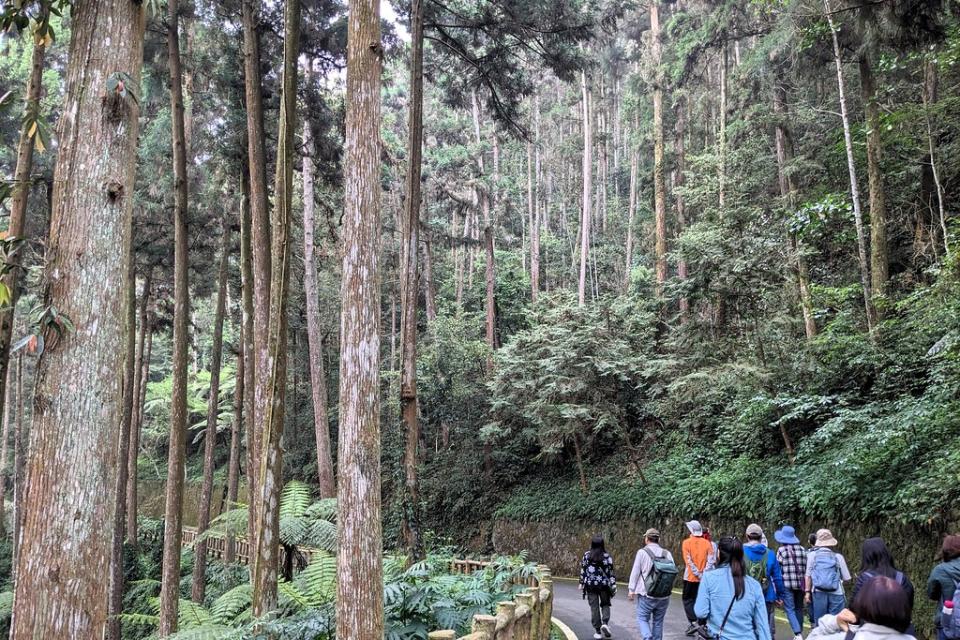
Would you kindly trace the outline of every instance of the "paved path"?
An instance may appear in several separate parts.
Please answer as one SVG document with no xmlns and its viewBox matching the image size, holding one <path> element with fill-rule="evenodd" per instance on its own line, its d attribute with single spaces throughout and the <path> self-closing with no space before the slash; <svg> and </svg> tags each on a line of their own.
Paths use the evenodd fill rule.
<svg viewBox="0 0 960 640">
<path fill-rule="evenodd" d="M 555 579 L 554 616 L 571 628 L 577 635 L 578 640 L 592 640 L 594 631 L 590 621 L 590 609 L 587 601 L 582 599 L 575 581 Z M 635 604 L 627 601 L 625 585 L 620 585 L 616 596 L 612 601 L 610 626 L 615 640 L 639 640 L 635 619 Z M 674 593 L 665 619 L 664 640 L 689 640 L 684 633 L 688 626 L 679 594 Z M 789 640 L 793 635 L 785 621 L 778 619 L 776 636 L 781 640 Z"/>
</svg>

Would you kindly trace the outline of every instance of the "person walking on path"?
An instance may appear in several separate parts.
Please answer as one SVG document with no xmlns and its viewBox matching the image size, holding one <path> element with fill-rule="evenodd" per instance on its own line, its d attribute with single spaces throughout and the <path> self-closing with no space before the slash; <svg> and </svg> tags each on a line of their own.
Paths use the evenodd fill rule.
<svg viewBox="0 0 960 640">
<path fill-rule="evenodd" d="M 682 542 L 682 554 L 685 566 L 683 581 L 682 601 L 685 614 L 689 624 L 686 635 L 693 636 L 698 630 L 697 618 L 694 612 L 694 607 L 700 582 L 705 572 L 713 568 L 716 561 L 713 544 L 704 537 L 704 529 L 696 519 L 686 523 L 690 536 Z"/>
<path fill-rule="evenodd" d="M 660 533 L 657 529 L 651 528 L 645 532 L 644 539 L 645 546 L 637 552 L 630 577 L 628 595 L 630 601 L 636 600 L 637 626 L 642 640 L 662 640 L 664 621 L 669 604 L 673 584 L 679 572 L 670 552 L 660 546 Z"/>
<path fill-rule="evenodd" d="M 784 585 L 783 600 L 785 612 L 794 635 L 794 640 L 802 640 L 802 635 L 804 615 L 804 602 L 806 559 L 807 552 L 802 546 L 794 528 L 789 525 L 785 525 L 774 533 L 774 539 L 781 545 L 777 550 L 776 557 L 781 569 Z"/>
<path fill-rule="evenodd" d="M 764 595 L 769 626 L 772 640 L 775 627 L 774 616 L 776 605 L 783 603 L 785 596 L 785 588 L 780 566 L 775 553 L 766 546 L 763 530 L 758 524 L 752 524 L 747 527 L 746 534 L 747 542 L 743 546 L 747 573 L 761 585 Z"/>
<path fill-rule="evenodd" d="M 915 602 L 915 591 L 914 586 L 906 575 L 901 571 L 897 569 L 892 555 L 883 539 L 878 537 L 873 537 L 865 540 L 862 546 L 862 552 L 860 573 L 854 585 L 850 598 L 851 602 L 855 602 L 859 593 L 867 582 L 879 576 L 884 576 L 892 579 L 900 585 L 906 593 L 911 611 Z M 907 630 L 908 635 L 916 635 L 912 623 Z"/>
<path fill-rule="evenodd" d="M 763 590 L 758 581 L 747 575 L 743 544 L 736 537 L 724 537 L 718 543 L 718 564 L 716 569 L 706 573 L 701 581 L 694 609 L 699 620 L 705 625 L 710 637 L 725 640 L 769 640 L 771 634 Z"/>
<path fill-rule="evenodd" d="M 839 543 L 828 529 L 820 529 L 817 533 L 816 546 L 807 554 L 805 603 L 813 605 L 813 615 L 818 624 L 821 617 L 828 614 L 833 615 L 840 613 L 845 607 L 844 583 L 852 579 L 844 557 L 832 549 Z"/>
<path fill-rule="evenodd" d="M 828 614 L 820 618 L 818 626 L 808 635 L 808 640 L 915 640 L 908 631 L 912 615 L 912 609 L 907 592 L 894 579 L 884 576 L 879 576 L 867 581 L 854 599 L 851 609 L 844 609 L 834 615 Z"/>
<path fill-rule="evenodd" d="M 955 593 L 960 585 L 960 535 L 947 535 L 943 540 L 940 557 L 941 562 L 932 570 L 927 583 L 927 594 L 930 599 L 936 601 L 941 605 L 946 601 L 953 600 Z M 946 640 L 939 617 L 942 607 L 937 607 L 935 621 L 939 640 Z M 960 605 L 955 601 L 954 606 Z"/>
<path fill-rule="evenodd" d="M 609 627 L 611 600 L 616 590 L 616 581 L 613 560 L 609 553 L 605 549 L 605 542 L 602 535 L 596 535 L 591 542 L 591 548 L 582 557 L 579 586 L 590 606 L 595 640 L 613 637 Z"/>
</svg>

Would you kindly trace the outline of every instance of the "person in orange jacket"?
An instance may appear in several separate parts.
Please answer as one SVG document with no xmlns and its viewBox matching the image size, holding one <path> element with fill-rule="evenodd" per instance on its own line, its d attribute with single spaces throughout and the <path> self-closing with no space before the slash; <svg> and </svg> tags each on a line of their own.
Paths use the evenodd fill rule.
<svg viewBox="0 0 960 640">
<path fill-rule="evenodd" d="M 704 573 L 714 567 L 716 560 L 716 553 L 713 544 L 708 540 L 704 538 L 704 530 L 701 524 L 696 520 L 685 523 L 691 535 L 682 542 L 682 554 L 685 566 L 683 583 L 682 600 L 684 611 L 689 623 L 685 635 L 692 636 L 697 632 L 698 624 L 694 610 L 701 579 Z"/>
</svg>

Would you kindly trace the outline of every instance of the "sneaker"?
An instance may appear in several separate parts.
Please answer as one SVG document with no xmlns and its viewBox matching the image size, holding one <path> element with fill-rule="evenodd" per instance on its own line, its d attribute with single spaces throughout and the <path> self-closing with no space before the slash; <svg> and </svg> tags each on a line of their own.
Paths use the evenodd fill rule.
<svg viewBox="0 0 960 640">
<path fill-rule="evenodd" d="M 799 633 L 797 635 L 796 633 L 793 639 L 794 640 L 804 640 L 803 635 Z"/>
<path fill-rule="evenodd" d="M 593 640 L 602 640 L 602 637 L 600 633 L 594 633 L 593 636 Z"/>
<path fill-rule="evenodd" d="M 608 639 L 612 638 L 612 632 L 608 624 L 603 624 L 601 627 L 601 632 L 604 638 Z"/>
<path fill-rule="evenodd" d="M 693 636 L 697 633 L 699 626 L 696 622 L 692 622 L 688 627 L 684 633 L 688 636 Z"/>
</svg>

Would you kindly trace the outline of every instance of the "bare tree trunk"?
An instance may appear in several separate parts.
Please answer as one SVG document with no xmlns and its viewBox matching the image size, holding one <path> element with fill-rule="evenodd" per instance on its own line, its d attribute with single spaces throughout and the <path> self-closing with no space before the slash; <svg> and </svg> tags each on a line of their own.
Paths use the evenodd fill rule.
<svg viewBox="0 0 960 640">
<path fill-rule="evenodd" d="M 247 537 L 248 544 L 254 540 L 256 528 L 254 498 L 257 485 L 257 471 L 256 432 L 258 428 L 254 408 L 255 352 L 253 337 L 254 329 L 253 290 L 252 231 L 251 192 L 249 175 L 245 169 L 241 174 L 241 202 L 240 219 L 241 241 L 240 254 L 241 288 L 242 348 L 244 363 L 244 406 L 246 446 L 246 474 L 248 510 L 248 520 Z"/>
<path fill-rule="evenodd" d="M 174 299 L 171 417 L 168 453 L 162 575 L 161 584 L 159 637 L 165 637 L 177 631 L 180 580 L 183 498 L 187 420 L 187 391 L 190 307 L 188 273 L 188 199 L 187 150 L 185 144 L 184 111 L 179 35 L 179 0 L 168 0 L 168 49 L 172 122 L 174 180 Z"/>
<path fill-rule="evenodd" d="M 526 144 L 526 175 L 527 209 L 526 224 L 529 225 L 530 235 L 530 271 L 531 293 L 531 302 L 536 304 L 539 284 L 539 276 L 538 269 L 534 268 L 535 259 L 533 252 L 534 238 L 535 212 L 533 178 L 533 143 L 528 141 Z M 521 247 L 521 255 L 523 255 L 523 250 L 527 247 Z M 525 225 L 521 224 L 521 231 Z M 537 285 L 533 284 L 537 280 Z"/>
<path fill-rule="evenodd" d="M 583 153 L 582 164 L 583 182 L 581 222 L 580 227 L 580 257 L 578 295 L 578 306 L 584 306 L 586 298 L 586 279 L 589 256 L 591 211 L 592 181 L 592 155 L 593 147 L 590 112 L 590 91 L 585 71 L 581 71 L 582 105 Z"/>
<path fill-rule="evenodd" d="M 12 397 L 12 387 L 10 378 L 11 374 L 8 367 L 7 379 L 4 386 L 5 389 L 4 408 L 2 416 L 2 443 L 0 443 L 0 537 L 6 538 L 8 534 L 6 520 L 5 498 L 8 473 L 9 445 L 10 433 L 10 405 Z"/>
<path fill-rule="evenodd" d="M 531 301 L 536 304 L 540 289 L 541 254 L 540 237 L 541 233 L 540 180 L 541 176 L 539 95 L 535 93 L 534 100 L 534 141 L 532 146 L 533 160 L 533 172 L 532 179 L 528 175 L 528 197 L 530 201 L 529 211 L 530 217 L 530 255 Z M 528 148 L 528 165 L 530 162 L 529 156 L 530 151 Z"/>
<path fill-rule="evenodd" d="M 139 105 L 127 92 L 107 90 L 110 78 L 120 71 L 137 82 L 140 76 L 144 27 L 144 6 L 124 0 L 91 0 L 72 7 L 70 23 L 71 39 L 65 72 L 65 100 L 60 123 L 46 266 L 50 277 L 44 299 L 78 329 L 58 338 L 54 332 L 45 333 L 46 347 L 37 364 L 30 450 L 22 503 L 24 516 L 19 536 L 11 639 L 18 640 L 41 638 L 102 638 L 106 632 L 111 540 L 104 527 L 113 516 L 120 403 L 126 273 L 125 260 L 130 241 Z M 110 55 L 86 55 L 90 52 L 110 51 Z"/>
<path fill-rule="evenodd" d="M 248 369 L 253 377 L 254 383 L 248 387 L 253 404 L 252 423 L 256 427 L 247 431 L 248 447 L 251 457 L 247 477 L 249 504 L 249 542 L 253 544 L 256 531 L 258 487 L 261 449 L 260 438 L 266 412 L 265 385 L 260 381 L 269 375 L 267 340 L 270 306 L 271 247 L 267 186 L 260 60 L 259 14 L 256 8 L 260 3 L 256 0 L 241 0 L 244 43 L 243 47 L 245 91 L 245 102 L 247 117 L 247 156 L 250 221 L 250 240 L 252 271 L 256 279 L 251 279 L 249 288 L 253 299 L 251 307 L 253 328 L 248 339 L 252 342 L 253 350 Z"/>
<path fill-rule="evenodd" d="M 437 319 L 438 313 L 436 294 L 436 288 L 433 269 L 433 254 L 431 238 L 429 234 L 425 234 L 423 245 L 423 257 L 424 267 L 423 271 L 424 291 L 426 306 L 426 311 L 428 324 L 432 324 Z"/>
<path fill-rule="evenodd" d="M 791 210 L 796 208 L 796 187 L 792 178 L 788 171 L 788 167 L 794 156 L 793 140 L 787 123 L 789 116 L 786 90 L 781 77 L 776 77 L 774 89 L 774 112 L 776 116 L 775 139 L 778 170 L 778 179 L 781 196 L 785 198 Z M 789 231 L 789 242 L 796 273 L 806 337 L 811 341 L 817 334 L 817 327 L 813 312 L 808 269 L 801 239 L 795 231 Z"/>
<path fill-rule="evenodd" d="M 108 613 L 109 617 L 106 637 L 112 640 L 121 640 L 121 621 L 119 617 L 123 609 L 124 577 L 124 564 L 125 512 L 128 476 L 128 468 L 126 462 L 129 456 L 131 433 L 135 426 L 133 419 L 133 410 L 135 395 L 138 390 L 135 385 L 136 347 L 136 283 L 132 244 L 128 247 L 127 264 L 127 305 L 125 333 L 123 383 L 123 402 L 118 449 L 118 470 L 116 482 L 111 555 L 110 598 L 108 605 Z"/>
<path fill-rule="evenodd" d="M 30 190 L 35 140 L 40 134 L 34 123 L 39 119 L 40 101 L 42 90 L 42 78 L 46 48 L 45 39 L 35 40 L 31 59 L 30 74 L 28 79 L 25 104 L 17 150 L 17 157 L 9 208 L 7 236 L 11 238 L 23 238 Z M 5 414 L 8 374 L 15 308 L 20 295 L 19 280 L 21 273 L 20 263 L 22 251 L 15 251 L 5 259 L 12 268 L 1 280 L 9 295 L 9 301 L 0 308 L 0 414 Z M 40 13 L 38 20 L 42 23 L 49 15 L 45 4 L 39 3 Z M 0 497 L 0 516 L 3 503 Z"/>
<path fill-rule="evenodd" d="M 718 200 L 721 221 L 725 218 L 726 194 L 727 137 L 726 133 L 727 115 L 727 94 L 728 50 L 726 43 L 723 43 L 719 68 L 719 121 L 718 144 L 719 153 L 718 174 Z"/>
<path fill-rule="evenodd" d="M 404 465 L 405 483 L 404 491 L 403 524 L 409 556 L 414 563 L 424 557 L 420 526 L 418 463 L 418 446 L 420 435 L 418 408 L 416 366 L 417 362 L 418 274 L 423 125 L 422 116 L 423 90 L 423 0 L 412 0 L 410 13 L 411 42 L 409 74 L 408 126 L 406 197 L 402 223 L 401 288 L 402 315 L 401 320 L 401 349 L 400 412 L 405 431 Z"/>
<path fill-rule="evenodd" d="M 633 262 L 634 229 L 637 204 L 637 197 L 639 173 L 639 149 L 633 146 L 630 150 L 630 179 L 628 199 L 627 232 L 626 238 L 623 293 L 627 294 L 630 290 Z M 638 128 L 639 119 L 638 114 L 635 119 L 635 132 Z"/>
<path fill-rule="evenodd" d="M 14 541 L 12 555 L 15 563 L 19 564 L 22 530 L 26 512 L 26 482 L 29 434 L 25 432 L 24 410 L 23 355 L 22 350 L 17 356 L 17 397 L 16 421 L 14 428 L 14 476 L 13 480 L 14 510 Z M 13 584 L 17 585 L 17 572 L 13 576 Z"/>
<path fill-rule="evenodd" d="M 496 332 L 495 301 L 494 241 L 493 227 L 488 224 L 484 230 L 484 237 L 486 256 L 486 324 L 486 338 L 488 349 L 486 365 L 486 373 L 488 378 L 492 376 L 493 370 L 493 354 L 497 347 Z"/>
<path fill-rule="evenodd" d="M 686 99 L 680 99 L 677 110 L 677 119 L 675 127 L 675 164 L 673 190 L 678 228 L 678 233 L 683 233 L 687 223 L 684 195 L 680 192 L 685 183 L 685 146 L 687 107 Z M 689 318 L 689 299 L 683 294 L 679 300 L 680 320 L 684 324 Z M 682 281 L 686 281 L 688 277 L 688 265 L 686 259 L 681 256 L 678 261 L 678 278 Z"/>
<path fill-rule="evenodd" d="M 944 202 L 944 190 L 940 178 L 937 161 L 937 150 L 931 122 L 930 113 L 931 105 L 937 101 L 937 87 L 938 83 L 937 68 L 935 63 L 927 61 L 924 66 L 925 74 L 925 80 L 922 94 L 927 138 L 932 175 L 936 192 L 938 207 L 938 219 L 943 237 L 945 253 L 949 256 L 951 252 L 949 241 L 949 233 L 946 222 L 946 216 Z"/>
<path fill-rule="evenodd" d="M 654 179 L 655 221 L 655 256 L 656 292 L 658 297 L 663 295 L 663 288 L 668 275 L 666 232 L 666 187 L 664 163 L 663 83 L 663 73 L 661 67 L 661 32 L 658 1 L 654 0 L 650 6 L 652 61 L 655 66 L 653 90 Z"/>
<path fill-rule="evenodd" d="M 871 293 L 875 296 L 885 296 L 889 274 L 889 262 L 887 238 L 887 209 L 883 173 L 881 165 L 882 145 L 880 115 L 876 92 L 876 84 L 871 61 L 866 53 L 862 53 L 859 58 L 861 89 L 867 123 L 867 159 L 870 209 L 871 245 L 870 257 L 871 261 Z M 874 312 L 878 315 L 878 310 L 874 304 Z"/>
<path fill-rule="evenodd" d="M 314 228 L 315 222 L 314 179 L 313 153 L 314 148 L 310 123 L 304 118 L 304 155 L 302 159 L 304 248 L 304 290 L 306 301 L 306 317 L 314 422 L 319 487 L 321 498 L 331 498 L 336 496 L 336 485 L 333 468 L 328 411 L 327 384 L 323 358 L 323 337 L 320 325 L 320 310 L 315 253 Z"/>
<path fill-rule="evenodd" d="M 239 344 L 237 349 L 236 360 L 236 376 L 234 398 L 234 416 L 231 427 L 230 455 L 228 465 L 227 490 L 226 498 L 227 508 L 234 508 L 238 500 L 240 468 L 241 431 L 246 420 L 245 407 L 245 366 L 244 347 L 245 337 L 241 326 Z M 236 560 L 236 538 L 232 535 L 228 535 L 225 542 L 224 557 L 224 563 L 228 565 L 233 564 Z"/>
<path fill-rule="evenodd" d="M 384 635 L 380 451 L 380 389 L 379 356 L 380 334 L 380 210 L 381 150 L 379 141 L 381 73 L 383 52 L 380 37 L 379 0 L 350 0 L 348 17 L 346 136 L 344 167 L 345 203 L 343 239 L 339 433 L 338 516 L 341 543 L 339 548 L 336 616 L 338 637 L 356 640 L 382 640 Z"/>
<path fill-rule="evenodd" d="M 262 438 L 257 496 L 255 500 L 258 526 L 254 538 L 252 578 L 253 589 L 252 604 L 254 616 L 259 619 L 278 607 L 279 546 L 279 507 L 282 484 L 282 454 L 281 439 L 284 423 L 287 358 L 287 305 L 290 265 L 290 228 L 292 216 L 293 183 L 301 12 L 300 0 L 287 0 L 284 4 L 284 39 L 282 84 L 271 236 L 272 242 L 271 253 L 273 262 L 270 274 L 270 304 L 267 347 L 268 376 L 255 376 L 255 394 L 263 387 L 266 411 L 262 425 L 264 432 Z M 255 292 L 264 285 L 256 279 L 261 272 L 255 268 Z"/>
<path fill-rule="evenodd" d="M 150 359 L 152 348 L 152 321 L 147 312 L 151 291 L 152 271 L 148 271 L 140 301 L 139 320 L 140 333 L 138 341 L 135 387 L 136 397 L 134 423 L 131 433 L 131 441 L 126 462 L 128 475 L 125 512 L 126 518 L 126 540 L 135 545 L 138 540 L 137 512 L 138 508 L 138 459 L 140 438 L 144 419 L 144 408 L 147 385 L 149 381 Z"/>
<path fill-rule="evenodd" d="M 198 514 L 197 531 L 201 534 L 208 529 L 213 495 L 214 460 L 217 437 L 217 428 L 219 415 L 220 383 L 223 343 L 223 328 L 225 315 L 230 244 L 230 228 L 225 218 L 222 222 L 221 252 L 217 283 L 217 296 L 215 306 L 210 367 L 210 380 L 206 426 L 205 431 L 203 476 Z M 196 543 L 192 581 L 191 597 L 194 602 L 203 604 L 205 596 L 205 588 L 207 557 L 207 543 L 205 539 Z"/>
<path fill-rule="evenodd" d="M 823 0 L 825 13 L 832 35 L 834 59 L 837 76 L 839 97 L 847 158 L 850 187 L 857 238 L 858 257 L 868 330 L 872 336 L 877 319 L 873 301 L 867 249 L 867 240 L 863 222 L 861 202 L 857 176 L 850 123 L 846 101 L 841 52 L 836 28 L 833 19 L 829 0 Z"/>
</svg>

